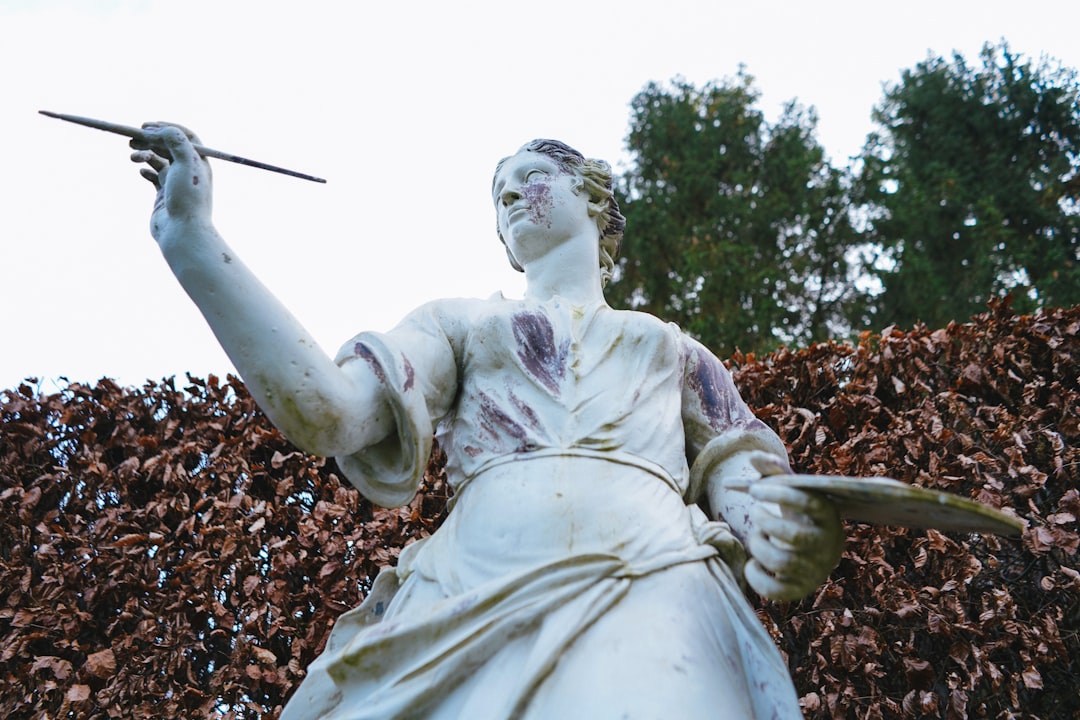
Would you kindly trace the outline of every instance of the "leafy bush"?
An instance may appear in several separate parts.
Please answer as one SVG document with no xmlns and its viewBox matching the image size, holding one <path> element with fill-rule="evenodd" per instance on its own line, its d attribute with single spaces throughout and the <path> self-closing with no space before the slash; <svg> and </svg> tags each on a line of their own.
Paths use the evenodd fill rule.
<svg viewBox="0 0 1080 720">
<path fill-rule="evenodd" d="M 436 452 L 421 492 L 409 506 L 391 511 L 373 507 L 344 482 L 332 462 L 300 453 L 269 425 L 236 378 L 209 378 L 178 387 L 173 379 L 128 390 L 106 380 L 46 394 L 28 384 L 0 393 L 0 714 L 8 718 L 276 717 L 341 612 L 358 604 L 380 566 L 393 564 L 403 543 L 433 532 L 444 516 L 448 490 Z M 788 658 L 807 718 L 982 717 L 1073 718 L 1080 709 L 1080 574 L 1077 559 L 1080 506 L 1080 308 L 1017 316 L 1002 302 L 970 324 L 864 336 L 858 345 L 819 344 L 798 352 L 781 350 L 760 360 L 736 354 L 733 371 L 744 397 L 784 438 L 799 472 L 886 476 L 962 494 L 1027 518 L 1029 529 L 1022 539 L 848 525 L 848 551 L 830 580 L 812 597 L 798 604 L 759 603 L 758 614 Z"/>
</svg>

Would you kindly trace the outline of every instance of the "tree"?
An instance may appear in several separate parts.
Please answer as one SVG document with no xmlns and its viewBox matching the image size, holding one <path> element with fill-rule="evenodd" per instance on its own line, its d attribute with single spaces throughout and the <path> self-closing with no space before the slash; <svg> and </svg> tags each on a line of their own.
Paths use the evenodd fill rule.
<svg viewBox="0 0 1080 720">
<path fill-rule="evenodd" d="M 844 175 L 830 166 L 814 136 L 814 112 L 789 103 L 777 123 L 770 125 L 756 107 L 758 96 L 750 76 L 741 71 L 735 78 L 697 88 L 678 78 L 665 87 L 651 82 L 632 101 L 631 129 L 626 142 L 634 165 L 620 178 L 620 202 L 627 218 L 627 231 L 618 267 L 607 294 L 613 304 L 645 310 L 682 326 L 718 353 L 727 354 L 738 348 L 755 351 L 770 350 L 782 342 L 804 342 L 846 332 L 849 316 L 856 312 L 860 299 L 851 280 L 855 269 L 848 252 L 858 239 L 848 218 Z"/>
<path fill-rule="evenodd" d="M 871 233 L 883 260 L 877 269 L 884 289 L 877 302 L 879 321 L 908 325 L 920 320 L 935 328 L 981 311 L 990 298 L 1012 292 L 1015 307 L 1025 312 L 1044 306 L 1080 304 L 1080 111 L 1076 75 L 1043 59 L 1037 65 L 1013 53 L 1003 44 L 983 47 L 980 67 L 970 67 L 958 53 L 950 62 L 935 56 L 902 73 L 900 82 L 888 90 L 873 115 L 881 130 L 870 135 L 864 152 L 860 186 Z"/>
</svg>

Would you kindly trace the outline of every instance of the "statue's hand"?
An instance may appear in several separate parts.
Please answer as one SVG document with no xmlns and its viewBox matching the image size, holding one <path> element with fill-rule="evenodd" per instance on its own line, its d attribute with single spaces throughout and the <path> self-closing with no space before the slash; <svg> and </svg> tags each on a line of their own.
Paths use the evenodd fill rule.
<svg viewBox="0 0 1080 720">
<path fill-rule="evenodd" d="M 131 154 L 132 161 L 147 164 L 140 171 L 141 175 L 151 182 L 158 191 L 151 219 L 151 233 L 164 251 L 185 235 L 185 230 L 193 225 L 207 227 L 211 226 L 212 194 L 212 183 L 209 165 L 194 149 L 192 143 L 199 142 L 195 134 L 179 125 L 164 123 L 147 123 L 142 126 L 145 139 L 133 139 L 130 146 L 136 151 Z"/>
<path fill-rule="evenodd" d="M 751 483 L 747 491 L 756 501 L 749 511 L 753 529 L 749 538 L 748 549 L 751 559 L 745 567 L 746 582 L 761 595 L 777 600 L 795 600 L 807 595 L 826 580 L 841 556 L 845 537 L 839 515 L 833 503 L 821 495 L 778 484 Z"/>
</svg>

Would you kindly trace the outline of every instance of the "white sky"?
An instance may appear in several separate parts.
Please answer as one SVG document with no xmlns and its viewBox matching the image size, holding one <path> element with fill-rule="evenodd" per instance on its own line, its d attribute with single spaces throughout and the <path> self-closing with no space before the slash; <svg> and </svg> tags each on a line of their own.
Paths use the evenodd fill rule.
<svg viewBox="0 0 1080 720">
<path fill-rule="evenodd" d="M 884 84 L 928 55 L 960 51 L 973 62 L 983 42 L 1007 39 L 1014 50 L 1035 57 L 1044 53 L 1080 69 L 1080 2 L 1055 0 L 1020 6 L 1014 1 L 877 3 L 835 0 L 728 3 L 721 0 L 550 0 L 528 3 L 435 1 L 371 2 L 0 0 L 0 126 L 3 142 L 0 200 L 0 389 L 37 376 L 50 391 L 60 376 L 87 382 L 106 375 L 130 386 L 171 375 L 225 373 L 232 367 L 163 262 L 147 230 L 153 191 L 127 159 L 126 139 L 39 116 L 39 108 L 129 124 L 164 119 L 194 127 L 211 147 L 325 177 L 325 186 L 215 161 L 216 225 L 235 250 L 286 303 L 330 353 L 359 330 L 385 330 L 424 300 L 448 296 L 521 295 L 522 278 L 509 267 L 496 238 L 489 191 L 494 163 L 534 136 L 561 138 L 588 155 L 621 162 L 631 99 L 646 83 L 681 75 L 696 84 L 735 74 L 741 62 L 755 78 L 770 120 L 790 98 L 818 108 L 820 141 L 839 163 L 860 150 Z"/>
</svg>

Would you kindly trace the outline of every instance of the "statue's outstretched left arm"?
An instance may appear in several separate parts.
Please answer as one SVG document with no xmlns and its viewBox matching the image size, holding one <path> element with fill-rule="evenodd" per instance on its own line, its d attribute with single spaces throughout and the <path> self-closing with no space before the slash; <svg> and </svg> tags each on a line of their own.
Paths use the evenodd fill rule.
<svg viewBox="0 0 1080 720">
<path fill-rule="evenodd" d="M 683 407 L 683 421 L 692 468 L 691 498 L 707 505 L 715 518 L 724 520 L 743 543 L 750 558 L 743 569 L 747 584 L 762 595 L 776 600 L 793 600 L 807 595 L 826 580 L 840 558 L 845 536 L 836 508 L 824 497 L 778 484 L 756 482 L 765 476 L 792 474 L 783 443 L 775 433 L 754 416 L 739 395 L 728 371 L 716 357 L 697 342 L 687 338 Z"/>
</svg>

